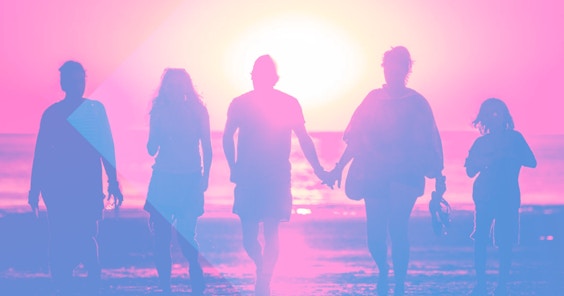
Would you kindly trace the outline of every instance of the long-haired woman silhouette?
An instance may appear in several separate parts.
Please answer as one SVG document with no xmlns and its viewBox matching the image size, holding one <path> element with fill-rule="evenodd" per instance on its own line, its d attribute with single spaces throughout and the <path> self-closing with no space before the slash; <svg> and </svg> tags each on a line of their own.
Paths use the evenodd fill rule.
<svg viewBox="0 0 564 296">
<path fill-rule="evenodd" d="M 147 147 L 149 155 L 156 156 L 145 207 L 150 214 L 150 225 L 154 233 L 156 266 L 163 291 L 170 291 L 171 263 L 170 245 L 173 225 L 175 226 L 180 247 L 189 264 L 189 272 L 193 293 L 201 294 L 205 288 L 203 272 L 199 260 L 198 244 L 195 239 L 197 219 L 203 214 L 204 193 L 207 189 L 212 157 L 209 117 L 207 109 L 196 92 L 189 74 L 183 69 L 165 69 L 158 94 L 154 100 L 150 114 L 150 129 Z"/>
</svg>

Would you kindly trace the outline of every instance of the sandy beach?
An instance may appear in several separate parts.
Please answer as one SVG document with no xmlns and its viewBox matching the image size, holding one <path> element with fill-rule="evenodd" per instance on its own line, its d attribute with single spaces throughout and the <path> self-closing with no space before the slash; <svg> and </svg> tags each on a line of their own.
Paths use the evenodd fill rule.
<svg viewBox="0 0 564 296">
<path fill-rule="evenodd" d="M 352 207 L 345 211 L 325 206 L 313 210 L 310 215 L 293 215 L 291 221 L 281 225 L 281 253 L 272 284 L 272 295 L 375 295 L 375 266 L 367 251 L 362 207 Z M 446 237 L 437 237 L 433 234 L 429 217 L 423 207 L 414 212 L 410 227 L 412 250 L 406 291 L 408 295 L 466 295 L 473 286 L 472 240 L 468 236 L 472 229 L 473 212 L 466 210 L 454 210 L 452 217 L 452 224 Z M 118 214 L 109 211 L 99 225 L 100 258 L 103 266 L 102 295 L 158 295 L 156 272 L 152 260 L 152 242 L 145 213 L 137 210 L 123 210 Z M 521 243 L 515 250 L 511 282 L 509 286 L 510 295 L 564 295 L 564 265 L 563 244 L 564 206 L 526 206 L 522 208 L 521 231 Z M 49 295 L 51 288 L 48 271 L 47 228 L 45 212 L 36 220 L 28 213 L 3 212 L 0 221 L 0 229 L 3 239 L 0 249 L 0 274 L 2 295 Z M 198 235 L 208 288 L 205 295 L 252 295 L 254 279 L 252 263 L 243 251 L 238 220 L 232 214 L 216 215 L 209 213 L 199 220 Z M 173 295 L 189 295 L 190 289 L 186 263 L 175 240 L 173 246 Z M 489 290 L 493 291 L 497 272 L 496 249 L 491 246 L 488 264 Z M 81 285 L 85 271 L 79 265 L 75 270 L 77 286 Z"/>
</svg>

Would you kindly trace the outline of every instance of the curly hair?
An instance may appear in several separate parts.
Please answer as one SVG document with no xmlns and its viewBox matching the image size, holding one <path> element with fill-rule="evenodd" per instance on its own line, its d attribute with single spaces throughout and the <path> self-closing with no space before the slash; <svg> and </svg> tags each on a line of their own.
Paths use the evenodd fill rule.
<svg viewBox="0 0 564 296">
<path fill-rule="evenodd" d="M 481 104 L 478 115 L 472 123 L 474 127 L 478 128 L 482 134 L 486 134 L 490 132 L 492 128 L 493 119 L 497 118 L 501 119 L 501 123 L 504 130 L 514 130 L 514 122 L 507 106 L 503 101 L 497 98 L 488 98 Z"/>
</svg>

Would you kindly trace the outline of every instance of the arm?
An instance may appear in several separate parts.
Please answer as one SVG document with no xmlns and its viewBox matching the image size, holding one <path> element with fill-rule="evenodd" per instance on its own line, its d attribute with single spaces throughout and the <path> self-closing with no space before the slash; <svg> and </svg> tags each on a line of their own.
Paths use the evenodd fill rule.
<svg viewBox="0 0 564 296">
<path fill-rule="evenodd" d="M 238 127 L 230 116 L 228 116 L 224 131 L 223 138 L 223 148 L 226 160 L 229 166 L 230 172 L 230 178 L 231 182 L 235 182 L 234 170 L 235 164 L 235 147 L 234 136 L 236 131 Z"/>
<path fill-rule="evenodd" d="M 466 173 L 468 177 L 472 178 L 476 176 L 480 170 L 477 166 L 470 164 L 469 163 L 467 158 L 465 166 L 466 168 Z"/>
<path fill-rule="evenodd" d="M 299 141 L 300 146 L 306 158 L 312 167 L 316 175 L 324 182 L 327 176 L 325 172 L 319 161 L 318 156 L 316 152 L 314 144 L 311 138 L 307 132 L 303 124 L 293 129 Z"/>
<path fill-rule="evenodd" d="M 338 162 L 336 163 L 335 167 L 330 173 L 332 180 L 333 180 L 337 181 L 337 185 L 340 189 L 341 185 L 343 168 L 352 160 L 354 155 L 353 150 L 350 145 L 347 145 L 345 149 Z M 334 181 L 331 182 L 334 184 Z"/>
<path fill-rule="evenodd" d="M 38 210 L 39 196 L 43 188 L 45 164 L 46 157 L 49 157 L 46 155 L 46 149 L 48 145 L 47 141 L 46 132 L 46 114 L 44 113 L 41 119 L 40 126 L 36 142 L 34 155 L 32 167 L 30 185 L 30 189 L 28 195 L 28 203 L 36 215 L 38 215 Z"/>
<path fill-rule="evenodd" d="M 149 138 L 147 144 L 147 150 L 149 155 L 151 156 L 155 156 L 159 149 L 159 146 L 157 138 L 158 138 L 157 133 L 158 135 L 157 126 L 157 121 L 155 117 L 158 115 L 151 114 L 150 117 Z"/>
<path fill-rule="evenodd" d="M 468 156 L 465 161 L 464 165 L 466 169 L 467 176 L 471 178 L 475 177 L 485 166 L 484 160 L 480 161 L 480 157 L 477 154 L 478 149 L 479 145 L 479 139 L 473 143 L 473 144 L 470 149 Z"/>
<path fill-rule="evenodd" d="M 207 190 L 209 182 L 210 171 L 212 160 L 212 153 L 211 136 L 209 115 L 206 109 L 202 124 L 203 127 L 201 136 L 200 141 L 202 149 L 203 159 L 203 172 L 202 189 L 203 191 Z"/>
<path fill-rule="evenodd" d="M 102 141 L 103 147 L 101 150 L 101 157 L 108 180 L 108 195 L 107 199 L 109 200 L 113 197 L 115 201 L 116 210 L 122 204 L 123 200 L 123 196 L 121 192 L 117 178 L 116 163 L 115 148 L 112 134 L 108 118 L 105 111 L 104 107 L 100 103 L 101 109 L 101 125 Z"/>
<path fill-rule="evenodd" d="M 537 166 L 537 161 L 530 147 L 524 138 L 524 137 L 521 136 L 523 144 L 522 159 L 522 165 L 527 167 L 534 168 Z"/>
</svg>

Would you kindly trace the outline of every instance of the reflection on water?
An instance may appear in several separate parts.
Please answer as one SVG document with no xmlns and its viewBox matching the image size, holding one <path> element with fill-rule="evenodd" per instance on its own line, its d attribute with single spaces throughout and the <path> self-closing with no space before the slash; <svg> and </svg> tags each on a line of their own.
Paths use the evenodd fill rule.
<svg viewBox="0 0 564 296">
<path fill-rule="evenodd" d="M 523 204 L 564 204 L 562 193 L 564 189 L 564 158 L 561 153 L 564 149 L 564 135 L 530 137 L 530 144 L 537 157 L 539 165 L 535 170 L 523 169 L 520 179 Z M 0 209 L 17 206 L 25 207 L 35 140 L 35 135 L 0 135 Z M 151 172 L 153 160 L 145 151 L 146 133 L 118 133 L 115 136 L 118 167 L 122 189 L 126 197 L 124 208 L 139 208 L 143 205 Z M 347 206 L 362 205 L 362 202 L 351 201 L 346 198 L 342 189 L 331 190 L 320 184 L 298 146 L 297 140 L 294 139 L 291 157 L 292 167 L 292 190 L 296 207 L 307 205 L 340 205 Z M 445 173 L 447 177 L 447 198 L 451 204 L 472 204 L 471 197 L 472 180 L 466 176 L 463 166 L 467 151 L 478 134 L 471 132 L 446 132 L 442 134 L 445 158 Z M 214 154 L 209 189 L 206 193 L 206 210 L 212 210 L 216 206 L 232 206 L 233 184 L 229 182 L 229 171 L 223 155 L 221 139 L 221 133 L 213 133 L 212 140 Z M 332 169 L 344 147 L 340 132 L 312 133 L 321 162 L 328 170 Z M 425 197 L 419 200 L 419 204 L 425 204 L 432 189 L 432 182 L 428 182 Z"/>
</svg>

